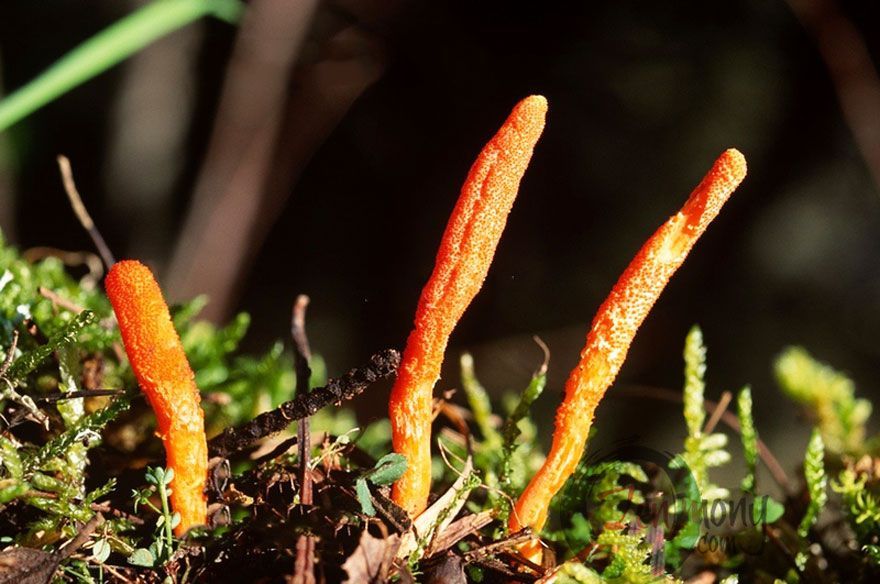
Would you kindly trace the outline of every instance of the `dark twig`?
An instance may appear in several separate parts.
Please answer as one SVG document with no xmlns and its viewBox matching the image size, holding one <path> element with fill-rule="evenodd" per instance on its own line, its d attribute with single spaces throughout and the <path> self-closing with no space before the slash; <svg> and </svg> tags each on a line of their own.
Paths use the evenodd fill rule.
<svg viewBox="0 0 880 584">
<path fill-rule="evenodd" d="M 88 541 L 94 531 L 104 520 L 103 515 L 98 511 L 78 532 L 76 536 L 57 551 L 53 555 L 60 560 L 68 557 L 74 553 Z"/>
<path fill-rule="evenodd" d="M 704 427 L 703 432 L 705 434 L 710 434 L 714 430 L 721 418 L 727 410 L 728 407 L 732 399 L 732 393 L 729 391 L 724 391 L 718 403 Z"/>
<path fill-rule="evenodd" d="M 337 404 L 357 396 L 377 380 L 387 378 L 395 374 L 400 362 L 400 353 L 390 348 L 372 356 L 368 365 L 350 371 L 341 377 L 331 380 L 324 386 L 313 390 L 307 394 L 302 394 L 272 410 L 261 414 L 252 420 L 238 427 L 228 428 L 209 443 L 209 450 L 212 456 L 228 457 L 249 447 L 262 438 L 284 430 L 293 422 L 315 413 L 331 403 Z"/>
<path fill-rule="evenodd" d="M 297 397 L 307 395 L 310 389 L 311 370 L 309 364 L 311 356 L 310 348 L 305 329 L 305 315 L 309 300 L 309 296 L 301 294 L 297 298 L 294 304 L 291 323 L 291 335 L 294 341 L 295 353 L 296 387 Z M 299 456 L 299 465 L 301 485 L 301 493 L 300 500 L 303 505 L 312 505 L 312 486 L 308 467 L 309 467 L 311 447 L 309 416 L 305 416 L 299 421 L 297 432 Z"/>
<path fill-rule="evenodd" d="M 666 388 L 632 385 L 618 388 L 614 394 L 626 397 L 646 397 L 676 403 L 682 403 L 683 398 L 681 393 Z M 763 441 L 759 438 L 757 442 L 759 456 L 767 467 L 774 479 L 786 495 L 791 494 L 790 483 L 786 473 L 782 466 Z M 739 420 L 735 414 L 729 411 L 724 411 L 720 419 L 729 427 L 737 432 L 741 431 Z M 710 400 L 704 400 L 704 407 L 711 415 L 720 405 Z"/>
<path fill-rule="evenodd" d="M 790 566 L 797 574 L 801 576 L 803 575 L 803 571 L 798 564 L 795 553 L 793 552 L 779 536 L 779 530 L 769 525 L 764 524 L 764 533 L 772 544 L 778 548 Z"/>
<path fill-rule="evenodd" d="M 135 525 L 140 526 L 145 524 L 144 520 L 137 516 L 113 507 L 107 502 L 103 502 L 99 503 L 90 503 L 90 509 L 97 512 L 105 513 L 117 518 L 123 519 Z"/>
<path fill-rule="evenodd" d="M 294 303 L 291 324 L 291 335 L 294 341 L 297 397 L 309 395 L 311 371 L 309 364 L 311 353 L 305 329 L 305 313 L 310 300 L 307 295 L 300 294 Z M 310 417 L 306 416 L 299 421 L 297 431 L 299 458 L 300 504 L 304 506 L 313 505 L 312 479 L 309 467 L 311 450 Z M 314 573 L 314 537 L 308 533 L 303 533 L 297 538 L 294 571 L 294 583 L 311 584 L 315 582 Z"/>
<path fill-rule="evenodd" d="M 61 174 L 64 187 L 74 212 L 82 225 L 90 237 L 108 269 L 115 263 L 115 259 L 105 241 L 95 225 L 84 204 L 83 203 L 75 184 L 69 159 L 63 155 L 58 155 L 57 160 Z"/>
<path fill-rule="evenodd" d="M 471 562 L 495 555 L 501 552 L 514 550 L 520 545 L 532 541 L 535 536 L 530 528 L 526 528 L 518 532 L 514 533 L 503 539 L 466 552 L 464 556 L 467 561 Z M 540 566 L 533 565 L 536 570 L 540 570 Z"/>
</svg>

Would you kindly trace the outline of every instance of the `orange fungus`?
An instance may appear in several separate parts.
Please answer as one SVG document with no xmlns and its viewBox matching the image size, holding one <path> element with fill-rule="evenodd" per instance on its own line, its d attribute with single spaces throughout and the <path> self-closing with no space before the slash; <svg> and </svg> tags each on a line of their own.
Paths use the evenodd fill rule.
<svg viewBox="0 0 880 584">
<path fill-rule="evenodd" d="M 646 242 L 621 276 L 595 316 L 579 361 L 566 382 L 564 399 L 557 412 L 551 449 L 546 460 L 521 495 L 509 520 L 510 530 L 514 532 L 528 526 L 538 533 L 545 524 L 550 501 L 574 471 L 582 456 L 597 405 L 618 374 L 634 336 L 672 275 L 682 263 L 695 243 L 746 174 L 746 161 L 740 152 L 731 148 L 722 154 L 679 212 L 662 225 Z M 533 560 L 540 561 L 540 547 L 533 541 L 521 551 Z"/>
<path fill-rule="evenodd" d="M 407 471 L 393 486 L 393 500 L 413 516 L 424 510 L 428 501 L 431 474 L 430 439 L 432 416 L 432 390 L 439 376 L 449 336 L 466 309 L 483 284 L 523 176 L 544 126 L 548 102 L 541 96 L 530 96 L 517 104 L 499 131 L 482 150 L 468 175 L 440 243 L 433 273 L 421 293 L 413 329 L 408 339 L 390 401 L 393 449 L 407 458 Z"/>
<path fill-rule="evenodd" d="M 158 433 L 165 447 L 168 468 L 174 471 L 170 498 L 173 509 L 180 514 L 181 520 L 174 532 L 180 537 L 192 526 L 205 524 L 207 512 L 205 489 L 207 473 L 207 445 L 199 392 L 190 366 L 158 284 L 149 269 L 138 261 L 126 260 L 113 265 L 105 281 L 106 290 L 117 318 L 126 353 L 139 384 L 156 415 Z"/>
</svg>

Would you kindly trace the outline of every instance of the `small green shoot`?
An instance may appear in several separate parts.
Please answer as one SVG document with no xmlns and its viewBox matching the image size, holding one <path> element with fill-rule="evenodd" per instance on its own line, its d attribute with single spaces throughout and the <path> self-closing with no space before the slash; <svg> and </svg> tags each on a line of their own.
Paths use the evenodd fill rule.
<svg viewBox="0 0 880 584">
<path fill-rule="evenodd" d="M 136 490 L 132 492 L 135 514 L 139 506 L 143 505 L 148 507 L 158 514 L 155 528 L 155 536 L 153 542 L 146 548 L 137 549 L 128 557 L 128 562 L 133 565 L 145 567 L 152 567 L 161 565 L 169 559 L 174 551 L 175 541 L 173 535 L 173 529 L 180 523 L 180 515 L 176 512 L 170 512 L 169 497 L 172 491 L 169 487 L 174 477 L 173 469 L 165 469 L 161 467 L 148 468 L 144 478 L 151 486 L 141 490 Z M 153 494 L 158 494 L 161 508 L 156 507 L 151 500 Z"/>
<path fill-rule="evenodd" d="M 377 461 L 373 468 L 362 474 L 356 481 L 356 494 L 364 514 L 368 516 L 374 516 L 376 512 L 372 503 L 372 499 L 368 484 L 368 481 L 377 486 L 390 485 L 403 475 L 407 465 L 406 458 L 401 454 L 391 453 L 384 456 Z"/>
</svg>

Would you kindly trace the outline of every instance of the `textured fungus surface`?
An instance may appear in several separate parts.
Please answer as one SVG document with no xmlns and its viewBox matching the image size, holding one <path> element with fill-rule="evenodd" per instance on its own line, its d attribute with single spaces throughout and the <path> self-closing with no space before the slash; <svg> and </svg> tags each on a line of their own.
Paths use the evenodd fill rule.
<svg viewBox="0 0 880 584">
<path fill-rule="evenodd" d="M 534 147 L 543 130 L 547 107 L 546 98 L 531 95 L 517 104 L 502 127 L 480 153 L 469 173 L 445 231 L 438 251 L 434 270 L 420 297 L 413 330 L 408 338 L 397 380 L 392 391 L 390 407 L 394 451 L 407 457 L 408 469 L 393 489 L 393 499 L 413 516 L 419 514 L 426 506 L 430 490 L 430 435 L 432 415 L 432 392 L 439 375 L 449 335 L 483 284 Z"/>
<path fill-rule="evenodd" d="M 529 526 L 537 533 L 545 525 L 550 501 L 574 471 L 582 456 L 597 405 L 618 374 L 633 338 L 667 283 L 698 239 L 746 174 L 746 160 L 740 152 L 732 148 L 721 155 L 678 213 L 661 226 L 646 242 L 623 273 L 596 314 L 578 363 L 566 382 L 564 399 L 557 412 L 551 450 L 545 462 L 521 495 L 510 518 L 510 527 L 513 532 Z M 534 542 L 523 551 L 534 559 L 541 552 Z"/>
<path fill-rule="evenodd" d="M 156 415 L 158 436 L 163 440 L 167 458 L 167 467 L 174 470 L 171 499 L 173 509 L 180 514 L 181 520 L 175 531 L 179 535 L 185 533 L 190 527 L 206 523 L 206 499 L 204 492 L 207 474 L 207 446 L 199 392 L 190 366 L 158 284 L 149 269 L 138 261 L 126 260 L 113 265 L 106 279 L 105 287 L 118 321 L 126 352 L 138 382 Z"/>
</svg>

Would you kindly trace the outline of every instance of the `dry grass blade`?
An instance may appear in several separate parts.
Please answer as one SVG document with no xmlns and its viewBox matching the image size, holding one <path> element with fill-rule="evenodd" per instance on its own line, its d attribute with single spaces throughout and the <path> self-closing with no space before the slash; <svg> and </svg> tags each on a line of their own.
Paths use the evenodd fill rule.
<svg viewBox="0 0 880 584">
<path fill-rule="evenodd" d="M 420 540 L 433 532 L 436 535 L 442 534 L 447 528 L 464 505 L 467 498 L 460 496 L 473 470 L 473 461 L 471 456 L 469 455 L 459 477 L 452 486 L 421 514 L 415 518 L 411 529 L 403 535 L 401 545 L 398 551 L 398 557 L 406 557 L 416 550 Z"/>
<path fill-rule="evenodd" d="M 494 517 L 494 510 L 490 510 L 468 515 L 467 515 L 451 523 L 443 532 L 438 534 L 429 547 L 426 556 L 430 557 L 448 549 L 466 537 L 475 533 L 493 521 Z"/>
</svg>

